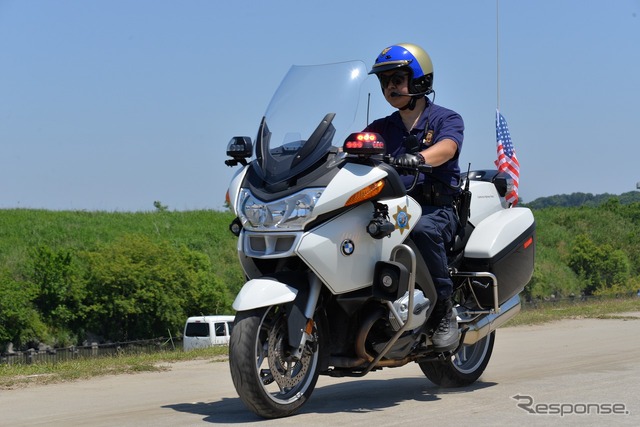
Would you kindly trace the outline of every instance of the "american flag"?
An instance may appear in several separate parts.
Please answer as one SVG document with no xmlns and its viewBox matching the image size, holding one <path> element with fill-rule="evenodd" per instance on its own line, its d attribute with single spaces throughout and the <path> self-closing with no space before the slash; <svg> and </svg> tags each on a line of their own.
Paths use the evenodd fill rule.
<svg viewBox="0 0 640 427">
<path fill-rule="evenodd" d="M 496 109 L 496 128 L 497 150 L 498 159 L 495 163 L 499 171 L 508 173 L 513 179 L 513 190 L 505 195 L 506 201 L 515 206 L 518 200 L 519 170 L 519 164 L 505 118 Z"/>
</svg>

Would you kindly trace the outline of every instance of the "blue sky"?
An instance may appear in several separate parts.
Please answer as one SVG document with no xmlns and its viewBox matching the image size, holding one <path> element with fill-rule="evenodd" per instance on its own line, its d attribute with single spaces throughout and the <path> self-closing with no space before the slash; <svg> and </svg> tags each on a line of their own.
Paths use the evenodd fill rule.
<svg viewBox="0 0 640 427">
<path fill-rule="evenodd" d="M 226 144 L 233 135 L 254 135 L 271 95 L 290 66 L 363 59 L 369 65 L 383 47 L 400 42 L 418 43 L 429 52 L 434 63 L 436 102 L 462 114 L 466 128 L 461 164 L 475 169 L 492 168 L 495 157 L 495 111 L 497 103 L 496 0 L 468 0 L 407 2 L 344 0 L 219 1 L 107 0 L 0 0 L 0 208 L 29 208 L 122 211 L 151 211 L 156 200 L 173 210 L 222 209 L 227 185 L 233 170 L 224 166 Z M 578 192 L 619 194 L 634 190 L 640 176 L 640 0 L 503 0 L 499 2 L 500 110 L 507 119 L 521 167 L 520 196 L 526 201 L 549 195 Z M 391 112 L 379 93 L 372 94 L 372 118 Z"/>
</svg>

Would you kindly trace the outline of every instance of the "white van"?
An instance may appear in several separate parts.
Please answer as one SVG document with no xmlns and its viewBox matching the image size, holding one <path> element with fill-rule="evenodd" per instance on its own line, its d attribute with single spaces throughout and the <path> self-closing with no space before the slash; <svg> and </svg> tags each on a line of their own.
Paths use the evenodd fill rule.
<svg viewBox="0 0 640 427">
<path fill-rule="evenodd" d="M 186 322 L 184 329 L 183 340 L 183 347 L 184 351 L 190 350 L 196 348 L 201 348 L 210 347 L 216 345 L 228 345 L 235 317 L 231 315 L 213 315 L 209 316 L 199 316 L 189 317 Z"/>
</svg>

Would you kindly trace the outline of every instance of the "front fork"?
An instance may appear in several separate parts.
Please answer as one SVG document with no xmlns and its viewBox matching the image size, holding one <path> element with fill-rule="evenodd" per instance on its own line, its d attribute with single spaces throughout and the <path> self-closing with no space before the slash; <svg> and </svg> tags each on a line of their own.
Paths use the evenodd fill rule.
<svg viewBox="0 0 640 427">
<path fill-rule="evenodd" d="M 299 293 L 289 316 L 288 320 L 289 342 L 291 346 L 292 350 L 291 356 L 298 361 L 301 357 L 308 341 L 315 341 L 313 334 L 314 319 L 313 317 L 317 306 L 322 287 L 322 283 L 318 277 L 313 273 L 309 273 L 309 292 L 306 301 L 300 299 L 304 293 Z"/>
</svg>

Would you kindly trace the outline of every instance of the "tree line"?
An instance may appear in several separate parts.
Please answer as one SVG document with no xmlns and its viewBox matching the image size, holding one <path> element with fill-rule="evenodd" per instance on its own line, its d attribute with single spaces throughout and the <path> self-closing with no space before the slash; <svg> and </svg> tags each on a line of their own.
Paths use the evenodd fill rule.
<svg viewBox="0 0 640 427">
<path fill-rule="evenodd" d="M 640 191 L 633 191 L 624 193 L 618 196 L 606 193 L 600 194 L 577 192 L 569 194 L 564 194 L 538 198 L 525 204 L 533 209 L 542 209 L 552 207 L 596 207 L 608 202 L 611 199 L 617 199 L 621 204 L 626 205 L 640 202 Z"/>
</svg>

